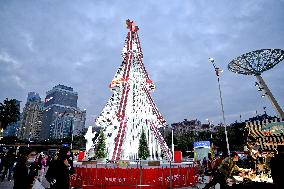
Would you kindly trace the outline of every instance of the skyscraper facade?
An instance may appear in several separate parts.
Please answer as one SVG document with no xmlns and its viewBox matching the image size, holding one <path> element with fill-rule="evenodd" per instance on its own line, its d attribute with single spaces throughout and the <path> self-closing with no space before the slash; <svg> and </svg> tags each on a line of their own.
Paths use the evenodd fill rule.
<svg viewBox="0 0 284 189">
<path fill-rule="evenodd" d="M 78 108 L 77 110 L 72 113 L 62 113 L 58 114 L 57 118 L 55 119 L 51 125 L 50 134 L 49 138 L 60 139 L 68 137 L 71 137 L 72 133 L 73 133 L 73 137 L 74 136 L 81 134 L 84 130 L 85 126 L 86 114 L 86 110 L 82 111 Z"/>
<path fill-rule="evenodd" d="M 74 113 L 77 109 L 77 107 L 78 93 L 73 91 L 73 88 L 71 87 L 66 86 L 62 85 L 58 85 L 46 93 L 46 96 L 44 104 L 43 121 L 43 125 L 41 131 L 41 139 L 44 140 L 49 138 L 50 136 L 52 125 L 55 120 L 58 119 L 59 115 L 63 113 Z"/>
<path fill-rule="evenodd" d="M 40 138 L 40 133 L 42 125 L 43 107 L 44 109 L 43 104 L 44 105 L 38 93 L 33 92 L 29 92 L 31 93 L 28 93 L 27 101 L 23 110 L 21 121 L 21 125 L 18 131 L 18 138 L 24 140 L 39 140 Z"/>
</svg>

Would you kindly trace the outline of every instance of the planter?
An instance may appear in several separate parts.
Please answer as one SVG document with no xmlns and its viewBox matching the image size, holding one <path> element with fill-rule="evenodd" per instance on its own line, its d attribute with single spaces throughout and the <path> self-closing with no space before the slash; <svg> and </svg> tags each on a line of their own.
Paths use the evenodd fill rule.
<svg viewBox="0 0 284 189">
<path fill-rule="evenodd" d="M 148 166 L 160 166 L 160 161 L 148 161 Z"/>
<path fill-rule="evenodd" d="M 90 161 L 82 161 L 82 165 L 93 164 L 97 164 L 97 161 L 92 160 Z"/>
<path fill-rule="evenodd" d="M 98 163 L 106 163 L 106 158 L 100 158 L 96 160 Z"/>
</svg>

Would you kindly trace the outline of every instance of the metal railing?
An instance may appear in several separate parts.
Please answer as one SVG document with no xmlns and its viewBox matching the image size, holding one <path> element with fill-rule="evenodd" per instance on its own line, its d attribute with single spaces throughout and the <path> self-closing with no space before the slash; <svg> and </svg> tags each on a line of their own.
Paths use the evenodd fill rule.
<svg viewBox="0 0 284 189">
<path fill-rule="evenodd" d="M 105 189 L 103 188 L 112 189 L 139 189 L 143 188 L 160 189 L 167 189 L 191 186 L 195 186 L 197 180 L 196 173 L 197 175 L 197 170 L 196 166 L 192 163 L 176 163 L 170 162 L 148 161 L 138 160 L 133 162 L 127 161 L 107 162 L 103 163 L 93 162 L 84 162 L 81 164 L 76 164 L 74 165 L 76 172 L 75 174 L 71 176 L 71 186 L 76 188 L 91 189 Z"/>
</svg>

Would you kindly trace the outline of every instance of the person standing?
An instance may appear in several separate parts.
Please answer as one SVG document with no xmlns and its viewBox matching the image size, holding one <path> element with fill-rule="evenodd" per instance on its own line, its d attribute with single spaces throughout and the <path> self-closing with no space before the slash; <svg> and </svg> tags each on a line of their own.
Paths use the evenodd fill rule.
<svg viewBox="0 0 284 189">
<path fill-rule="evenodd" d="M 211 153 L 208 153 L 208 158 L 206 167 L 207 167 L 205 174 L 207 176 L 208 176 L 209 183 L 212 179 L 213 170 L 212 167 L 212 160 L 213 162 L 212 158 Z"/>
<path fill-rule="evenodd" d="M 238 165 L 237 167 L 236 163 L 239 159 L 239 157 L 237 153 L 236 152 L 232 152 L 231 157 L 228 157 L 224 159 L 218 168 L 218 169 L 214 174 L 213 179 L 202 189 L 208 189 L 213 186 L 215 186 L 218 182 L 220 185 L 220 189 L 223 189 L 227 187 L 226 181 L 228 177 L 230 177 L 233 171 L 235 170 L 239 170 Z"/>
<path fill-rule="evenodd" d="M 270 162 L 271 174 L 273 181 L 278 189 L 283 189 L 284 187 L 283 171 L 284 169 L 284 145 L 278 145 L 277 149 L 278 153 L 278 154 L 274 155 L 276 156 L 272 158 Z"/>
<path fill-rule="evenodd" d="M 2 173 L 3 167 L 3 159 L 5 154 L 1 153 L 0 154 L 0 175 Z"/>
<path fill-rule="evenodd" d="M 21 149 L 20 150 L 20 156 L 18 161 L 14 169 L 14 185 L 13 189 L 28 189 L 32 188 L 33 184 L 34 181 L 37 174 L 37 170 L 35 164 L 34 166 L 34 162 L 36 157 L 36 152 L 29 148 L 23 148 Z"/>
<path fill-rule="evenodd" d="M 39 182 L 42 182 L 44 173 L 45 172 L 46 162 L 46 156 L 44 154 L 40 154 L 39 158 L 38 159 L 38 178 Z"/>
<path fill-rule="evenodd" d="M 222 162 L 228 155 L 226 153 L 222 153 L 222 155 L 215 158 L 212 162 L 212 170 L 213 174 L 217 171 Z"/>
<path fill-rule="evenodd" d="M 2 164 L 4 167 L 4 171 L 1 177 L 1 182 L 3 182 L 5 178 L 6 175 L 8 174 L 8 181 L 11 181 L 12 170 L 14 165 L 15 159 L 14 151 L 11 149 L 10 148 L 6 155 L 2 158 L 3 162 Z M 9 172 L 9 174 L 7 173 Z"/>
<path fill-rule="evenodd" d="M 57 159 L 53 160 L 50 164 L 45 177 L 50 184 L 52 186 L 49 188 L 54 189 L 69 189 L 70 185 L 69 180 L 69 178 L 71 167 L 68 161 L 68 157 L 67 152 L 68 154 L 69 150 L 67 147 L 62 147 L 59 151 Z"/>
</svg>

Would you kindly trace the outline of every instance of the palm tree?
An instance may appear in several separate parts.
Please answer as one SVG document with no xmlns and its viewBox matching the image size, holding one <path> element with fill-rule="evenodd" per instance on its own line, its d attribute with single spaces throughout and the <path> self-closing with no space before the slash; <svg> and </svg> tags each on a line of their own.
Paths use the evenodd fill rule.
<svg viewBox="0 0 284 189">
<path fill-rule="evenodd" d="M 5 129 L 6 128 L 8 124 L 15 122 L 19 120 L 20 113 L 20 109 L 19 104 L 18 104 L 16 99 L 11 99 L 10 101 L 7 97 L 2 104 L 1 102 L 0 105 L 0 130 L 1 128 Z"/>
</svg>

